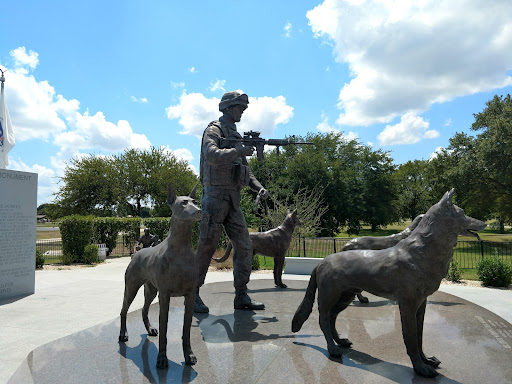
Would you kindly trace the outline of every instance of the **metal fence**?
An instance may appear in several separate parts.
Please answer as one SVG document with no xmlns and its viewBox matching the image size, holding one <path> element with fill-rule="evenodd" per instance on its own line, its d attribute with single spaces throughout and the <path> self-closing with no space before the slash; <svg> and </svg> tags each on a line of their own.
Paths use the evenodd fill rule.
<svg viewBox="0 0 512 384">
<path fill-rule="evenodd" d="M 470 241 L 458 241 L 454 251 L 454 259 L 458 261 L 460 269 L 476 269 L 478 262 L 484 258 L 495 257 L 512 264 L 512 242 Z M 333 253 L 339 252 L 344 245 L 352 239 L 348 238 L 318 238 L 300 237 L 292 241 L 286 255 L 286 256 L 301 257 L 311 257 L 322 258 Z M 43 252 L 46 263 L 60 263 L 62 255 L 62 244 L 61 240 L 50 239 L 52 240 L 37 240 L 37 248 Z M 119 240 L 109 256 L 110 257 L 130 256 L 130 249 L 126 247 L 123 240 Z"/>
<path fill-rule="evenodd" d="M 36 244 L 36 248 L 42 252 L 45 259 L 45 263 L 59 263 L 62 258 L 62 241 L 59 239 L 50 239 L 48 240 L 37 240 Z M 114 249 L 110 252 L 109 257 L 115 257 L 128 256 L 132 253 L 123 240 L 118 240 Z"/>
<path fill-rule="evenodd" d="M 476 269 L 479 261 L 485 258 L 496 257 L 512 265 L 512 242 L 471 241 L 462 241 L 458 241 L 454 251 L 454 258 L 459 263 L 459 267 L 463 269 Z M 286 256 L 293 257 L 311 257 L 322 258 L 333 253 L 339 252 L 344 245 L 352 239 L 350 238 L 309 238 L 299 237 L 291 242 Z"/>
</svg>

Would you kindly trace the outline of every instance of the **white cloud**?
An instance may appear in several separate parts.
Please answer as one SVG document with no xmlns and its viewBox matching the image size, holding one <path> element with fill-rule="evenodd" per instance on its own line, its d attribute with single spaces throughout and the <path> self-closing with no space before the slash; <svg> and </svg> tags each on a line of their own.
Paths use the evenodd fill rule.
<svg viewBox="0 0 512 384">
<path fill-rule="evenodd" d="M 220 80 L 218 79 L 214 82 L 212 82 L 211 81 L 209 90 L 212 92 L 214 92 L 218 90 L 225 92 L 225 88 L 224 87 L 226 80 Z"/>
<path fill-rule="evenodd" d="M 221 114 L 218 110 L 220 99 L 214 97 L 209 99 L 200 93 L 189 93 L 183 92 L 177 105 L 172 105 L 166 108 L 168 119 L 179 119 L 179 123 L 183 128 L 181 134 L 193 135 L 201 139 L 204 130 L 210 122 L 219 118 Z M 270 97 L 249 97 L 249 108 L 245 111 L 241 121 L 238 125 L 239 132 L 251 130 L 260 131 L 263 136 L 272 135 L 277 125 L 287 123 L 293 116 L 293 108 L 286 104 L 286 100 L 282 95 L 274 98 Z"/>
<path fill-rule="evenodd" d="M 194 159 L 194 157 L 192 153 L 189 149 L 185 148 L 180 148 L 175 150 L 171 150 L 169 146 L 162 146 L 162 147 L 165 151 L 170 153 L 174 155 L 177 159 L 182 160 L 183 160 L 189 163 L 189 167 L 196 175 L 200 174 L 197 171 L 196 167 L 194 165 L 190 164 Z"/>
<path fill-rule="evenodd" d="M 28 66 L 31 70 L 35 69 L 39 62 L 38 53 L 34 52 L 31 49 L 27 55 L 26 48 L 23 46 L 9 52 L 11 56 L 14 59 L 16 67 L 23 67 Z"/>
<path fill-rule="evenodd" d="M 179 104 L 166 108 L 168 119 L 179 119 L 179 124 L 182 125 L 183 129 L 180 133 L 182 134 L 191 135 L 201 138 L 204 130 L 210 122 L 217 119 L 220 115 L 218 108 L 220 99 L 216 98 L 208 98 L 200 93 L 193 93 L 187 94 L 185 90 L 180 97 Z"/>
<path fill-rule="evenodd" d="M 17 140 L 22 141 L 32 139 L 40 139 L 47 140 L 53 137 L 56 145 L 60 146 L 60 154 L 78 153 L 82 150 L 88 150 L 96 148 L 111 151 L 120 151 L 126 148 L 147 148 L 151 145 L 145 135 L 134 133 L 128 122 L 121 119 L 117 124 L 109 122 L 101 111 L 91 116 L 87 110 L 84 114 L 79 112 L 80 104 L 77 99 L 67 100 L 61 95 L 57 95 L 54 88 L 46 81 L 37 81 L 33 75 L 29 73 L 27 68 L 16 68 L 10 72 L 5 84 L 5 91 L 15 135 Z M 36 67 L 39 55 L 31 50 L 28 55 L 24 46 L 11 51 L 11 55 L 18 65 L 26 65 L 30 70 Z M 144 102 L 144 97 L 138 101 Z"/>
<path fill-rule="evenodd" d="M 431 160 L 437 158 L 440 153 L 442 153 L 442 151 L 446 148 L 442 147 L 437 147 L 435 151 L 430 155 L 429 160 Z"/>
<path fill-rule="evenodd" d="M 100 148 L 113 152 L 118 152 L 128 148 L 141 148 L 146 149 L 150 147 L 150 143 L 145 135 L 134 133 L 129 123 L 125 120 L 120 120 L 115 124 L 106 120 L 103 112 L 98 112 L 94 115 L 90 115 L 87 110 L 84 114 L 76 113 L 75 120 L 70 121 L 70 125 L 73 129 L 56 135 L 54 142 L 56 145 L 60 146 L 62 151 L 68 151 L 89 150 L 96 148 Z"/>
<path fill-rule="evenodd" d="M 249 97 L 249 108 L 245 111 L 241 121 L 238 125 L 239 127 L 239 132 L 243 132 L 251 130 L 261 132 L 261 136 L 269 136 L 273 135 L 277 125 L 287 123 L 293 116 L 293 107 L 286 104 L 286 100 L 284 96 L 270 97 L 264 96 L 255 98 Z"/>
<path fill-rule="evenodd" d="M 375 123 L 388 123 L 395 117 L 409 112 L 420 113 L 428 109 L 433 103 L 444 102 L 458 97 L 499 88 L 512 84 L 512 77 L 506 74 L 512 65 L 512 1 L 457 0 L 441 2 L 433 0 L 409 1 L 356 0 L 327 0 L 306 14 L 315 37 L 325 37 L 333 43 L 336 61 L 348 64 L 354 78 L 341 89 L 339 96 L 339 107 L 342 111 L 338 120 L 338 124 L 355 125 L 369 125 Z"/>
<path fill-rule="evenodd" d="M 322 120 L 316 127 L 319 132 L 324 133 L 337 132 L 341 132 L 340 130 L 330 125 L 329 122 L 328 117 L 324 114 L 322 114 Z M 354 132 L 351 131 L 347 133 L 349 134 L 343 134 L 343 137 L 348 141 L 355 140 L 358 138 L 358 134 Z"/>
<path fill-rule="evenodd" d="M 191 73 L 198 73 L 197 69 L 194 67 L 190 67 L 188 71 Z"/>
<path fill-rule="evenodd" d="M 291 37 L 292 25 L 290 22 L 287 22 L 283 28 L 285 37 L 289 38 Z"/>
<path fill-rule="evenodd" d="M 445 121 L 444 126 L 451 126 L 452 124 L 452 120 L 453 119 L 449 118 Z"/>
<path fill-rule="evenodd" d="M 171 87 L 175 89 L 179 88 L 183 88 L 185 87 L 185 83 L 183 82 L 177 82 L 171 81 Z"/>
<path fill-rule="evenodd" d="M 130 98 L 132 102 L 141 103 L 146 103 L 148 102 L 147 98 L 143 97 L 142 98 L 138 98 L 134 96 L 131 96 Z"/>
<path fill-rule="evenodd" d="M 435 130 L 429 130 L 429 122 L 424 120 L 422 117 L 418 116 L 410 112 L 402 116 L 400 122 L 395 125 L 386 125 L 385 129 L 378 135 L 378 138 L 380 145 L 414 144 L 425 138 L 435 138 L 439 136 L 439 132 Z"/>
<path fill-rule="evenodd" d="M 100 111 L 91 116 L 88 111 L 80 112 L 80 102 L 75 99 L 68 100 L 63 96 L 57 94 L 53 86 L 47 81 L 37 81 L 34 75 L 30 73 L 38 65 L 38 54 L 30 50 L 27 55 L 25 47 L 20 47 L 10 52 L 16 67 L 10 68 L 6 77 L 5 92 L 15 136 L 18 143 L 29 139 L 52 140 L 59 148 L 55 156 L 51 158 L 52 169 L 36 165 L 26 165 L 19 158 L 16 162 L 16 169 L 26 170 L 33 169 L 44 176 L 51 171 L 56 175 L 61 175 L 65 166 L 64 162 L 75 156 L 83 156 L 82 150 L 103 150 L 118 152 L 128 148 L 150 148 L 150 143 L 145 135 L 135 133 L 128 122 L 124 120 L 113 123 L 107 120 L 104 114 Z M 40 195 L 44 192 L 54 192 L 53 186 L 43 186 L 41 179 L 39 183 Z"/>
<path fill-rule="evenodd" d="M 66 125 L 58 115 L 54 108 L 55 90 L 47 81 L 37 81 L 34 76 L 30 74 L 23 68 L 19 68 L 8 72 L 5 83 L 5 94 L 8 105 L 14 132 L 17 140 L 22 141 L 37 138 L 45 140 L 58 133 L 66 129 Z"/>
</svg>

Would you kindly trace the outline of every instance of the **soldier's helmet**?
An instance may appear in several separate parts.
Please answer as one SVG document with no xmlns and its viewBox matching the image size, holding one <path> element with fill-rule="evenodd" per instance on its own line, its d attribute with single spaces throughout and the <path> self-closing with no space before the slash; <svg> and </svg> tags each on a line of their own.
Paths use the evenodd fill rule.
<svg viewBox="0 0 512 384">
<path fill-rule="evenodd" d="M 222 111 L 230 106 L 240 104 L 245 106 L 246 107 L 248 106 L 249 102 L 248 96 L 244 93 L 242 93 L 235 91 L 231 91 L 226 93 L 222 96 L 221 102 L 219 104 L 219 110 Z"/>
</svg>

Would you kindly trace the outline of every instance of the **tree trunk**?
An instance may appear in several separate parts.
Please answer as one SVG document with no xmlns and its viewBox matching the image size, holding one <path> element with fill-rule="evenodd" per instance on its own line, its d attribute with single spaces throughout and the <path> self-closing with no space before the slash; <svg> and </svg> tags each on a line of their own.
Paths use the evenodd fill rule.
<svg viewBox="0 0 512 384">
<path fill-rule="evenodd" d="M 503 221 L 500 219 L 498 219 L 500 231 L 500 234 L 504 234 L 505 232 L 505 228 L 504 221 Z"/>
</svg>

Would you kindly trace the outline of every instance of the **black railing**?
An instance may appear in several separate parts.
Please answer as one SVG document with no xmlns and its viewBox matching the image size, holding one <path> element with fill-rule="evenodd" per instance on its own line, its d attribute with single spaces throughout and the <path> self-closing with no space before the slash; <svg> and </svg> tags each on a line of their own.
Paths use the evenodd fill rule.
<svg viewBox="0 0 512 384">
<path fill-rule="evenodd" d="M 459 267 L 463 269 L 476 269 L 478 262 L 484 258 L 495 257 L 512 264 L 512 242 L 471 241 L 464 241 L 462 240 L 457 242 L 454 252 L 454 258 L 459 263 Z M 292 257 L 309 257 L 322 258 L 330 254 L 338 252 L 352 238 L 311 238 L 299 237 L 293 240 L 285 256 Z"/>
<path fill-rule="evenodd" d="M 461 241 L 457 242 L 454 252 L 454 258 L 459 263 L 459 267 L 463 269 L 476 269 L 478 262 L 484 258 L 495 257 L 512 264 L 512 242 L 470 241 Z M 333 253 L 339 252 L 344 245 L 352 239 L 348 238 L 319 238 L 300 237 L 293 239 L 287 252 L 286 256 L 293 257 L 309 257 L 322 258 Z M 46 263 L 60 263 L 62 256 L 62 243 L 60 239 L 37 240 L 37 248 L 43 252 Z M 109 257 L 115 257 L 128 256 L 132 253 L 123 240 L 119 240 L 114 249 L 110 252 Z"/>
<path fill-rule="evenodd" d="M 36 248 L 42 252 L 44 256 L 46 263 L 60 263 L 62 256 L 62 241 L 59 239 L 50 239 L 48 240 L 37 240 L 36 244 Z M 126 246 L 125 242 L 122 239 L 117 241 L 116 246 L 109 254 L 109 257 L 117 257 L 128 256 L 132 254 L 133 250 L 130 253 L 130 248 Z"/>
</svg>

